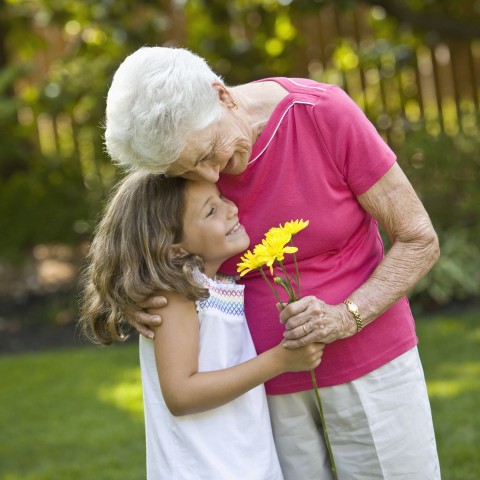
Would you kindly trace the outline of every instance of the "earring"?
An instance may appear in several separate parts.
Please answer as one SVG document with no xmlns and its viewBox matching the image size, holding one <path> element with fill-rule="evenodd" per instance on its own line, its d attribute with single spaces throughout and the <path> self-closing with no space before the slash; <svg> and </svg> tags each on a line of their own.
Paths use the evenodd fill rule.
<svg viewBox="0 0 480 480">
<path fill-rule="evenodd" d="M 234 110 L 237 110 L 238 108 L 238 106 L 235 101 L 232 100 L 232 104 L 230 108 Z"/>
</svg>

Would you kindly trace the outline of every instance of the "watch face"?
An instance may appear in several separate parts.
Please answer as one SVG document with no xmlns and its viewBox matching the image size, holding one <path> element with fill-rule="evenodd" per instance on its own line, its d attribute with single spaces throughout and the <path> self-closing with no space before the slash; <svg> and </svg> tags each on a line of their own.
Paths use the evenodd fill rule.
<svg viewBox="0 0 480 480">
<path fill-rule="evenodd" d="M 347 305 L 349 311 L 353 313 L 357 313 L 358 312 L 358 308 L 357 305 L 352 302 L 349 302 Z"/>
</svg>

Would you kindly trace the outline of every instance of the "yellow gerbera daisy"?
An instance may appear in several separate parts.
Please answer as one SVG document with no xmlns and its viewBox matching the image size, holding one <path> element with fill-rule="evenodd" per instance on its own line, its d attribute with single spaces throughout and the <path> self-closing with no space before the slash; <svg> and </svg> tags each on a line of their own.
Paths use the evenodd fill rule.
<svg viewBox="0 0 480 480">
<path fill-rule="evenodd" d="M 291 221 L 290 222 L 286 222 L 282 228 L 291 235 L 293 236 L 294 235 L 305 228 L 309 225 L 309 221 L 303 221 L 303 219 L 299 220 Z"/>
<path fill-rule="evenodd" d="M 280 224 L 279 227 L 273 227 L 265 234 L 265 238 L 268 242 L 268 238 L 272 236 L 278 235 L 280 231 L 285 231 L 285 230 Z"/>
<path fill-rule="evenodd" d="M 279 228 L 277 229 L 271 229 L 268 233 L 266 237 L 262 242 L 262 247 L 258 246 L 257 254 L 270 269 L 271 274 L 273 274 L 273 264 L 276 260 L 280 262 L 284 260 L 284 255 L 290 253 L 294 253 L 298 251 L 298 247 L 286 246 L 291 241 L 291 234 L 280 228 Z"/>
<path fill-rule="evenodd" d="M 237 263 L 237 272 L 242 276 L 251 271 L 260 268 L 265 264 L 258 255 L 254 252 L 252 253 L 249 249 L 245 254 L 245 255 L 241 257 L 241 263 Z"/>
</svg>

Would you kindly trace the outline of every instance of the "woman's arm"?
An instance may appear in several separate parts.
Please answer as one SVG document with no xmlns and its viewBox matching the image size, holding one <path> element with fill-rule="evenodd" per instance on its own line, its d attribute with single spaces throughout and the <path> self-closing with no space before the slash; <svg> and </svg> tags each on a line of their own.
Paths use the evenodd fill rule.
<svg viewBox="0 0 480 480">
<path fill-rule="evenodd" d="M 439 258 L 440 252 L 438 239 L 428 215 L 410 183 L 399 166 L 395 163 L 388 173 L 370 189 L 358 198 L 360 205 L 382 225 L 392 242 L 392 246 L 385 258 L 375 270 L 369 280 L 350 296 L 351 300 L 358 305 L 363 316 L 364 324 L 368 324 L 411 290 L 416 283 L 426 275 Z"/>
<path fill-rule="evenodd" d="M 358 197 L 359 204 L 384 227 L 392 242 L 392 247 L 367 281 L 348 297 L 357 305 L 364 325 L 369 324 L 408 292 L 431 268 L 439 257 L 439 248 L 438 239 L 428 215 L 410 183 L 399 166 L 395 163 L 388 172 L 366 192 Z M 313 341 L 318 341 L 327 343 L 353 335 L 356 331 L 356 321 L 343 303 L 335 306 L 328 305 L 314 297 L 306 297 L 286 307 L 281 314 L 282 321 L 286 323 L 285 344 L 288 348 L 295 348 Z M 308 321 L 309 335 L 305 336 L 302 325 Z"/>
<path fill-rule="evenodd" d="M 199 324 L 195 304 L 178 293 L 164 293 L 168 303 L 161 309 L 162 325 L 156 329 L 154 343 L 156 364 L 163 397 L 171 413 L 176 416 L 204 411 L 220 406 L 229 402 L 253 388 L 278 375 L 287 371 L 300 371 L 315 368 L 320 362 L 323 351 L 324 344 L 314 344 L 298 350 L 287 350 L 281 344 L 246 362 L 223 370 L 204 372 L 198 372 L 199 340 Z"/>
</svg>

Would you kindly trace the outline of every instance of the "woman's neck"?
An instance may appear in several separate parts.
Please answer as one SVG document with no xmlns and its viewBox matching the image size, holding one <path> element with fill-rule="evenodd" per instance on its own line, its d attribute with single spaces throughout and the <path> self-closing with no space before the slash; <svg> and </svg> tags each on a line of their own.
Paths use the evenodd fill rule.
<svg viewBox="0 0 480 480">
<path fill-rule="evenodd" d="M 273 81 L 266 81 L 264 82 L 255 82 L 237 86 L 232 88 L 231 90 L 240 109 L 244 111 L 247 117 L 247 121 L 252 131 L 253 140 L 255 141 L 261 133 L 278 104 L 288 93 L 281 85 Z"/>
</svg>

